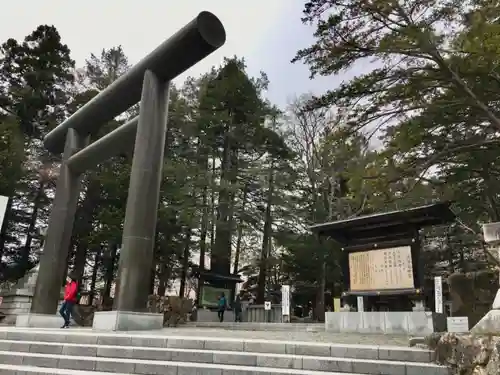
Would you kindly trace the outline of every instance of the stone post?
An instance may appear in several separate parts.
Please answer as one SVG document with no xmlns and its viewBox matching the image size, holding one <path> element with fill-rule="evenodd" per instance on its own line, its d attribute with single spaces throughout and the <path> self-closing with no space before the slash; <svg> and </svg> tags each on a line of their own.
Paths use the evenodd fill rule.
<svg viewBox="0 0 500 375">
<path fill-rule="evenodd" d="M 115 306 L 118 311 L 131 312 L 144 312 L 146 307 L 149 286 L 158 208 L 160 187 L 162 172 L 167 122 L 169 87 L 169 82 L 163 83 L 152 71 L 145 71 L 141 100 L 139 116 L 126 210 L 119 268 L 119 284 L 117 288 L 117 301 Z"/>
<path fill-rule="evenodd" d="M 87 144 L 88 137 L 82 137 L 71 127 L 67 132 L 65 145 L 57 183 L 57 188 L 50 215 L 48 228 L 44 241 L 44 246 L 40 261 L 38 277 L 31 308 L 31 312 L 35 314 L 55 314 L 60 297 L 62 280 L 67 266 L 67 259 L 81 184 L 81 178 L 80 174 L 73 173 L 66 164 L 67 159 Z"/>
</svg>

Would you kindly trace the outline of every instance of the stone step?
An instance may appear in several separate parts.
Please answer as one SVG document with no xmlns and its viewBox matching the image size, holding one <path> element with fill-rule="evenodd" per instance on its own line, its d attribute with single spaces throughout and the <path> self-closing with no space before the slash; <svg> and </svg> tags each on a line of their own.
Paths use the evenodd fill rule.
<svg viewBox="0 0 500 375">
<path fill-rule="evenodd" d="M 0 352 L 0 368 L 2 374 L 36 373 L 63 374 L 117 374 L 170 375 L 256 375 L 272 374 L 281 375 L 360 375 L 362 374 L 315 371 L 261 367 L 179 362 L 171 361 L 154 361 L 134 359 L 106 358 L 98 358 L 32 353 L 6 352 Z M 61 372 L 62 368 L 67 372 Z"/>
<path fill-rule="evenodd" d="M 286 368 L 299 370 L 332 371 L 347 373 L 374 374 L 374 368 L 377 374 L 390 375 L 394 374 L 403 375 L 429 373 L 438 375 L 447 374 L 447 369 L 430 363 L 408 362 L 382 360 L 309 356 L 281 354 L 190 349 L 157 348 L 135 347 L 131 346 L 91 345 L 45 342 L 5 340 L 0 340 L 0 353 L 8 353 L 12 351 L 19 353 L 28 353 L 73 356 L 85 356 L 98 362 L 102 358 L 125 359 L 136 359 L 156 361 L 171 361 L 259 367 Z"/>
<path fill-rule="evenodd" d="M 128 374 L 112 372 L 88 371 L 82 371 L 67 369 L 50 368 L 46 368 L 30 366 L 0 364 L 0 374 L 5 375 L 38 375 L 42 374 L 59 375 L 90 375 L 88 374 L 97 375 L 134 375 L 132 374 Z"/>
<path fill-rule="evenodd" d="M 0 329 L 0 339 L 19 341 L 52 342 L 92 345 L 127 346 L 154 348 L 209 350 L 283 354 L 345 358 L 415 362 L 423 362 L 428 363 L 432 361 L 433 352 L 417 348 L 390 346 L 366 345 L 308 342 L 263 340 L 235 338 L 220 338 L 166 335 L 164 331 L 154 334 L 135 333 L 131 334 L 97 332 L 83 329 L 58 330 L 44 329 L 20 329 L 16 328 Z"/>
<path fill-rule="evenodd" d="M 231 322 L 201 322 L 187 322 L 185 326 L 187 327 L 206 328 L 212 328 L 234 330 L 263 331 L 293 331 L 298 332 L 302 331 L 309 332 L 321 332 L 325 331 L 325 324 L 307 323 L 271 323 L 249 322 L 237 322 L 239 323 Z"/>
</svg>

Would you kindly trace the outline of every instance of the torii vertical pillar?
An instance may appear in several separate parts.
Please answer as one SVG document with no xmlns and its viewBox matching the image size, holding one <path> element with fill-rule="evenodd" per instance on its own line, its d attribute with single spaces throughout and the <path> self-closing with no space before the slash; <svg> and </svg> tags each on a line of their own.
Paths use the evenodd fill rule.
<svg viewBox="0 0 500 375">
<path fill-rule="evenodd" d="M 161 329 L 163 325 L 163 314 L 150 314 L 145 312 L 151 275 L 160 188 L 162 175 L 165 140 L 167 128 L 167 121 L 169 90 L 169 82 L 163 82 L 152 72 L 148 70 L 144 76 L 143 89 L 140 104 L 140 110 L 131 172 L 118 274 L 118 281 L 115 296 L 117 300 L 115 304 L 116 311 L 99 313 L 94 314 L 93 328 L 97 329 L 116 330 Z"/>
<path fill-rule="evenodd" d="M 81 186 L 81 175 L 71 171 L 66 162 L 75 153 L 87 145 L 88 137 L 81 137 L 76 130 L 70 128 L 67 133 L 63 156 L 57 183 L 57 188 L 51 211 L 47 233 L 45 239 L 43 252 L 41 256 L 38 276 L 31 308 L 32 317 L 23 316 L 18 319 L 36 319 L 36 314 L 46 314 L 55 315 L 60 297 L 63 279 L 67 265 L 67 260 L 76 210 Z M 32 326 L 30 321 L 16 323 L 17 325 Z M 60 324 L 60 318 L 54 324 Z"/>
</svg>

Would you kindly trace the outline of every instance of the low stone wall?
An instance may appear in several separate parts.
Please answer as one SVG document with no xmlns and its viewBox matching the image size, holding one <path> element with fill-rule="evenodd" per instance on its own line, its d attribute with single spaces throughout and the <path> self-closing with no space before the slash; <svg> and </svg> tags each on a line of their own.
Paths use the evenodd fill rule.
<svg viewBox="0 0 500 375">
<path fill-rule="evenodd" d="M 11 315 L 15 315 L 29 312 L 31 307 L 32 299 L 32 295 L 7 295 L 2 297 L 2 303 L 0 306 L 0 312 L 7 316 Z"/>
<path fill-rule="evenodd" d="M 242 320 L 246 322 L 259 323 L 283 323 L 282 315 L 282 311 L 281 304 L 274 304 L 270 306 L 272 310 L 266 311 L 264 305 L 248 305 L 244 312 Z"/>
<path fill-rule="evenodd" d="M 411 312 L 325 312 L 325 329 L 327 332 L 346 333 L 380 333 L 395 334 L 418 335 L 427 335 L 437 331 L 446 331 L 446 319 L 445 315 L 422 311 L 415 311 Z"/>
<path fill-rule="evenodd" d="M 15 294 L 6 294 L 2 296 L 2 303 L 0 306 L 0 314 L 3 314 L 5 317 L 2 321 L 3 324 L 11 325 L 15 324 L 17 315 L 27 314 L 30 313 L 33 296 L 29 293 L 23 294 L 22 291 L 17 290 Z M 58 311 L 62 302 L 62 300 L 59 304 Z"/>
<path fill-rule="evenodd" d="M 155 295 L 151 295 L 148 297 L 147 312 L 164 314 L 164 326 L 176 326 L 179 324 L 184 324 L 188 319 L 188 315 L 191 311 L 192 301 L 188 299 L 182 299 L 176 296 L 168 296 L 162 297 Z M 97 311 L 112 311 L 113 300 L 111 299 L 105 303 L 98 306 L 89 306 L 81 305 L 75 306 L 74 315 L 74 319 L 79 326 L 88 327 L 92 327 L 94 314 Z"/>
<path fill-rule="evenodd" d="M 164 313 L 164 326 L 176 326 L 187 322 L 192 311 L 193 304 L 192 300 L 175 296 L 164 296 L 150 295 L 148 298 L 147 311 L 151 313 Z"/>
<path fill-rule="evenodd" d="M 20 279 L 13 285 L 9 284 L 0 290 L 0 297 L 2 297 L 2 302 L 0 305 L 0 314 L 6 317 L 2 320 L 2 324 L 15 324 L 18 315 L 27 314 L 30 312 L 39 269 L 37 266 L 30 270 Z M 61 290 L 61 300 L 62 300 L 64 293 L 64 287 Z M 59 307 L 62 302 L 60 301 L 57 311 L 59 310 Z"/>
<path fill-rule="evenodd" d="M 424 346 L 435 352 L 435 361 L 442 365 L 450 366 L 453 375 L 496 375 L 500 374 L 500 336 L 475 336 L 468 334 L 442 333 L 441 334 L 436 333 L 426 337 Z"/>
<path fill-rule="evenodd" d="M 282 323 L 282 313 L 280 304 L 270 306 L 272 310 L 266 311 L 264 305 L 250 305 L 243 307 L 241 318 L 242 322 L 253 323 Z M 211 323 L 215 323 L 219 321 L 216 309 L 197 309 L 195 320 L 198 322 Z M 230 310 L 226 310 L 224 314 L 224 322 L 234 322 L 235 318 L 234 311 Z"/>
<path fill-rule="evenodd" d="M 215 323 L 220 324 L 219 321 L 218 315 L 216 310 L 204 309 L 198 309 L 196 312 L 196 322 L 205 323 Z M 235 319 L 234 312 L 230 310 L 226 310 L 224 314 L 224 322 L 234 322 Z"/>
</svg>

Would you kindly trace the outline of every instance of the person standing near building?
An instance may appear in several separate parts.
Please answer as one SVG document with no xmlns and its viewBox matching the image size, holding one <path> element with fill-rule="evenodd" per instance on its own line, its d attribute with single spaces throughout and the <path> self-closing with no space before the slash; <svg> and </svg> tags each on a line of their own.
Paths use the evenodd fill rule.
<svg viewBox="0 0 500 375">
<path fill-rule="evenodd" d="M 221 295 L 218 300 L 218 317 L 220 322 L 222 323 L 224 319 L 224 313 L 226 309 L 227 303 L 227 301 L 224 293 L 221 293 Z"/>
<path fill-rule="evenodd" d="M 241 322 L 242 320 L 242 303 L 240 295 L 238 293 L 233 304 L 234 314 L 235 318 L 235 322 Z"/>
<path fill-rule="evenodd" d="M 65 287 L 64 299 L 63 303 L 59 311 L 64 320 L 64 325 L 60 328 L 69 328 L 72 314 L 74 306 L 77 302 L 78 290 L 78 283 L 76 280 L 74 275 L 69 275 L 67 283 Z"/>
</svg>

